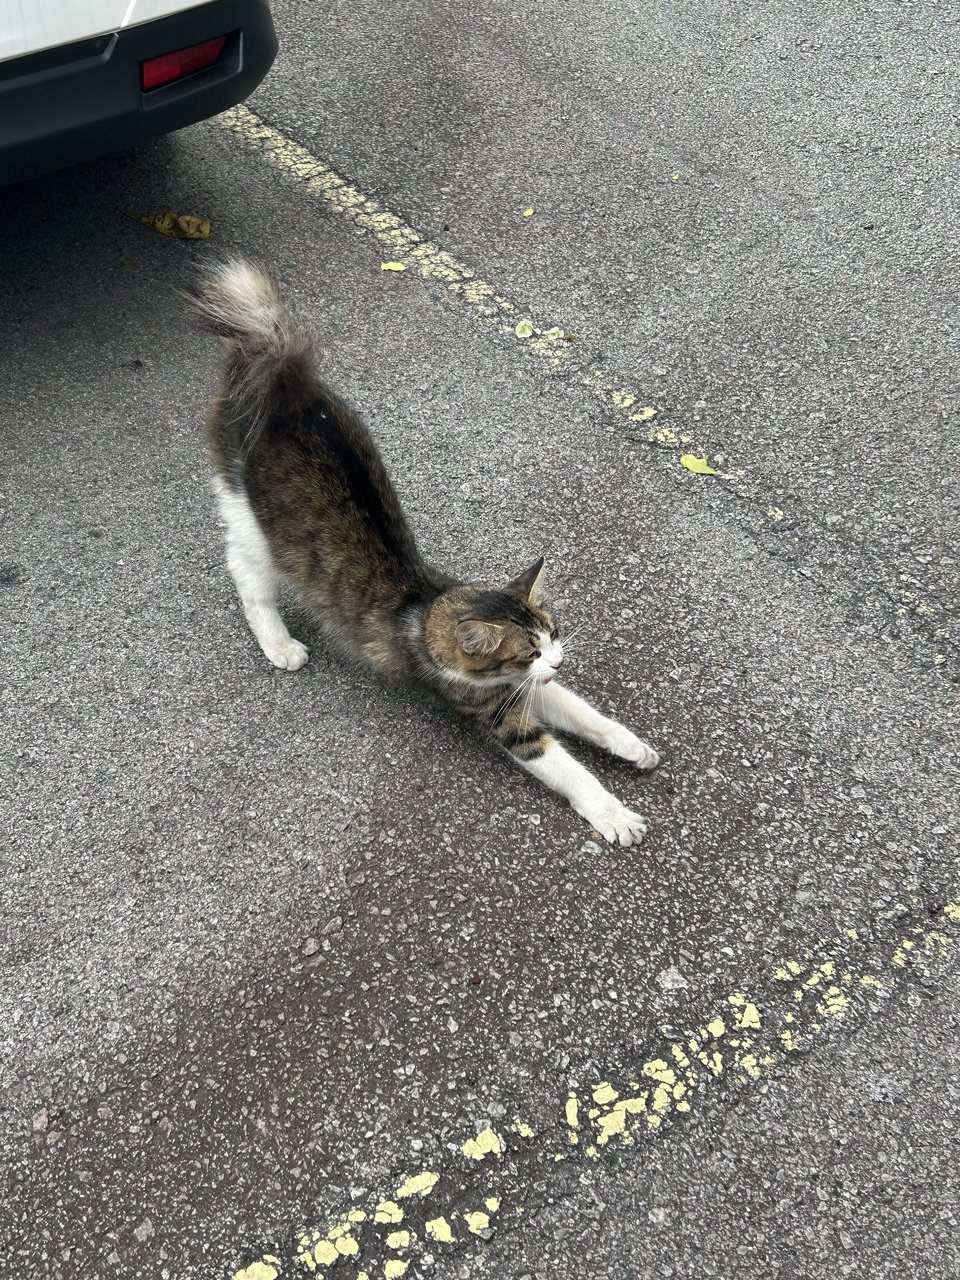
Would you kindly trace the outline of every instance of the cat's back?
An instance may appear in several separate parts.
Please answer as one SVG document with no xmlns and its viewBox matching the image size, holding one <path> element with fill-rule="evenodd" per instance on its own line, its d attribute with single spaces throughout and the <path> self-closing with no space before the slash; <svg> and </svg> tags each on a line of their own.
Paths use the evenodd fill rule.
<svg viewBox="0 0 960 1280">
<path fill-rule="evenodd" d="M 388 617 L 410 599 L 430 590 L 430 580 L 372 434 L 356 410 L 328 385 L 318 369 L 314 339 L 286 309 L 273 278 L 243 260 L 230 260 L 205 272 L 192 308 L 200 320 L 226 340 L 226 365 L 223 387 L 207 422 L 211 452 L 221 483 L 246 505 L 266 540 L 273 560 L 331 627 L 345 632 Z"/>
<path fill-rule="evenodd" d="M 242 472 L 244 486 L 254 512 L 272 544 L 280 566 L 304 590 L 327 583 L 346 593 L 359 594 L 370 603 L 390 604 L 408 589 L 411 577 L 420 577 L 420 558 L 400 502 L 371 433 L 356 410 L 332 390 L 308 364 L 300 370 L 278 371 L 262 427 L 246 456 Z"/>
</svg>

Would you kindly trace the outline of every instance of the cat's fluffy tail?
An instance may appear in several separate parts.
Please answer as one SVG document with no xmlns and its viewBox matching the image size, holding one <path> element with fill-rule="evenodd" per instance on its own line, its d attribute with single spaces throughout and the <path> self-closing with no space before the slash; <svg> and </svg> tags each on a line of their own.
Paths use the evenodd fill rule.
<svg viewBox="0 0 960 1280">
<path fill-rule="evenodd" d="M 288 393 L 298 385 L 310 394 L 316 385 L 313 337 L 297 323 L 283 304 L 276 281 L 264 269 L 236 256 L 201 268 L 186 299 L 191 314 L 199 324 L 224 338 L 227 358 L 222 400 L 208 427 L 213 455 L 227 469 L 240 465 L 270 423 L 282 424 L 284 415 L 277 412 L 279 387 L 284 386 Z"/>
<path fill-rule="evenodd" d="M 298 327 L 283 304 L 276 281 L 262 268 L 238 256 L 202 268 L 187 298 L 191 311 L 201 324 L 227 340 L 240 357 L 251 362 L 278 362 L 295 349 L 298 354 L 303 348 L 306 335 Z"/>
</svg>

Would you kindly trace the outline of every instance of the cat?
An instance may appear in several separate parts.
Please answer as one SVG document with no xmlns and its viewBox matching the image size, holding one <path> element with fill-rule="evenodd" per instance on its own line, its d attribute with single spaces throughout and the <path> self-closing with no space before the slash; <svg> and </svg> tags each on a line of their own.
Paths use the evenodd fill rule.
<svg viewBox="0 0 960 1280">
<path fill-rule="evenodd" d="M 290 635 L 277 607 L 281 579 L 293 585 L 324 632 L 335 644 L 387 676 L 415 681 L 476 721 L 521 767 L 559 794 L 607 841 L 634 846 L 647 830 L 644 819 L 623 805 L 547 731 L 575 734 L 644 770 L 658 765 L 657 752 L 619 723 L 604 716 L 556 680 L 564 660 L 563 638 L 544 597 L 542 558 L 501 587 L 464 583 L 424 562 L 373 438 L 355 410 L 326 385 L 319 372 L 313 339 L 284 306 L 275 280 L 259 267 L 236 257 L 202 269 L 188 297 L 195 319 L 225 340 L 226 374 L 208 417 L 208 439 L 220 512 L 226 529 L 226 558 L 250 628 L 265 656 L 278 668 L 296 672 L 308 660 L 308 648 Z"/>
</svg>

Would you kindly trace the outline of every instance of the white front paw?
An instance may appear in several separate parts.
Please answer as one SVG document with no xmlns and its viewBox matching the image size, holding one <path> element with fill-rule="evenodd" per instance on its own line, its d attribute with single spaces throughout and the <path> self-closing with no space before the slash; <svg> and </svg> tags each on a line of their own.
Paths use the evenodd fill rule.
<svg viewBox="0 0 960 1280">
<path fill-rule="evenodd" d="M 609 843 L 618 843 L 625 847 L 638 844 L 647 830 L 647 824 L 641 816 L 629 810 L 611 794 L 605 792 L 601 797 L 589 803 L 575 806 L 577 810 L 603 837 Z"/>
<path fill-rule="evenodd" d="M 295 671 L 299 669 L 307 662 L 309 654 L 308 647 L 289 636 L 285 641 L 276 642 L 268 647 L 264 646 L 264 652 L 272 664 L 278 668 L 290 671 Z"/>
<path fill-rule="evenodd" d="M 633 764 L 639 769 L 652 769 L 659 764 L 659 755 L 655 749 L 620 724 L 612 724 L 601 744 L 608 752 Z"/>
</svg>

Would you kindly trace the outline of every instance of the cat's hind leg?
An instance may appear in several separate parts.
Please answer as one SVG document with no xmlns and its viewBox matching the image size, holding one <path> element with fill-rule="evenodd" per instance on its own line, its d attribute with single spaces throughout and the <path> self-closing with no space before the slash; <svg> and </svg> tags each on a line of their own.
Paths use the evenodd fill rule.
<svg viewBox="0 0 960 1280">
<path fill-rule="evenodd" d="M 268 544 L 245 495 L 231 488 L 219 476 L 214 482 L 220 513 L 226 527 L 226 562 L 235 584 L 250 628 L 261 649 L 272 664 L 281 669 L 296 671 L 307 662 L 309 651 L 302 643 L 291 637 L 277 607 L 280 578 L 273 561 Z"/>
</svg>

